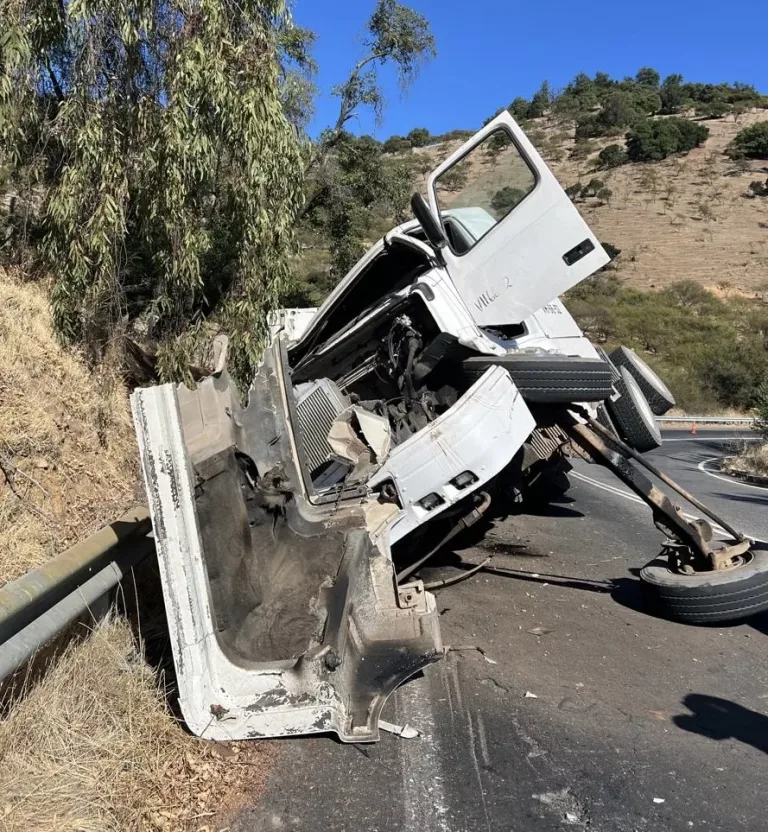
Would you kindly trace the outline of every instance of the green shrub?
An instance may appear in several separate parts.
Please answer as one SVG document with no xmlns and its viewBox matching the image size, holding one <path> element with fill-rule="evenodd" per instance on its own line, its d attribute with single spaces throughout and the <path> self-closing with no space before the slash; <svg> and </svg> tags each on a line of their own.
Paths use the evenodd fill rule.
<svg viewBox="0 0 768 832">
<path fill-rule="evenodd" d="M 627 152 L 619 145 L 614 143 L 609 145 L 602 149 L 598 155 L 598 165 L 602 168 L 614 168 L 623 165 L 628 161 Z"/>
<path fill-rule="evenodd" d="M 395 135 L 386 140 L 382 146 L 383 153 L 398 153 L 403 152 L 412 148 L 410 140 L 404 137 Z"/>
<path fill-rule="evenodd" d="M 689 120 L 675 117 L 641 122 L 627 134 L 627 157 L 631 162 L 659 161 L 675 153 L 688 151 L 703 143 L 710 133 L 707 127 Z"/>
<path fill-rule="evenodd" d="M 715 100 L 697 105 L 695 109 L 696 114 L 701 117 L 711 119 L 721 118 L 732 111 L 733 107 L 720 98 Z"/>
<path fill-rule="evenodd" d="M 603 204 L 609 203 L 613 195 L 613 191 L 607 187 L 602 187 L 596 192 L 596 196 L 602 205 Z"/>
<path fill-rule="evenodd" d="M 747 158 L 768 159 L 768 122 L 760 122 L 743 129 L 738 133 L 729 146 L 727 151 L 730 158 Z"/>
<path fill-rule="evenodd" d="M 587 140 L 579 140 L 574 145 L 570 153 L 570 158 L 575 161 L 586 159 L 594 152 L 594 147 L 593 143 Z"/>
<path fill-rule="evenodd" d="M 526 195 L 526 191 L 514 187 L 506 186 L 494 194 L 491 201 L 491 207 L 501 216 L 505 215 L 524 199 Z"/>
<path fill-rule="evenodd" d="M 432 141 L 429 129 L 423 128 L 415 128 L 409 132 L 406 138 L 410 143 L 412 147 L 422 147 L 427 145 Z"/>
<path fill-rule="evenodd" d="M 605 188 L 605 185 L 604 181 L 598 178 L 593 178 L 582 188 L 580 196 L 583 198 L 593 197 L 597 196 L 598 192 Z"/>
<path fill-rule="evenodd" d="M 572 201 L 576 201 L 581 195 L 583 188 L 582 183 L 576 183 L 566 187 L 564 190 L 566 194 Z"/>
</svg>

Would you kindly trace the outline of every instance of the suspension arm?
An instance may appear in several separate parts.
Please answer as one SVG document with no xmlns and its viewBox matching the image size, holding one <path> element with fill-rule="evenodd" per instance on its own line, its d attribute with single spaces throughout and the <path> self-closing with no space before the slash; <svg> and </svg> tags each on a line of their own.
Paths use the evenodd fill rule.
<svg viewBox="0 0 768 832">
<path fill-rule="evenodd" d="M 731 565 L 733 557 L 748 550 L 751 541 L 741 540 L 734 545 L 716 548 L 711 545 L 712 531 L 708 523 L 700 520 L 688 521 L 684 517 L 680 506 L 674 504 L 647 476 L 631 463 L 630 458 L 617 447 L 613 447 L 587 425 L 579 423 L 570 415 L 559 423 L 576 448 L 589 459 L 609 469 L 651 508 L 655 525 L 670 538 L 667 548 L 674 549 L 679 565 L 692 567 L 696 572 L 724 568 Z"/>
</svg>

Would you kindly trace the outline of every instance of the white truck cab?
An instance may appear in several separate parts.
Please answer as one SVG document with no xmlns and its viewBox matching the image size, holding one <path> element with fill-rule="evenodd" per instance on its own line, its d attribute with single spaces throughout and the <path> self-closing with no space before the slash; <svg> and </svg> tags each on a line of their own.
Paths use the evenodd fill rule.
<svg viewBox="0 0 768 832">
<path fill-rule="evenodd" d="M 604 402 L 628 440 L 655 442 L 650 408 L 633 405 L 653 381 L 630 355 L 618 369 L 586 340 L 558 296 L 605 265 L 609 258 L 529 140 L 508 113 L 501 114 L 454 153 L 428 177 L 428 200 L 414 196 L 415 220 L 393 230 L 371 248 L 317 310 L 283 310 L 273 318 L 273 337 L 245 402 L 222 367 L 193 390 L 170 384 L 135 391 L 132 406 L 154 529 L 184 716 L 193 733 L 216 740 L 334 731 L 347 742 L 377 739 L 380 710 L 394 687 L 443 654 L 435 601 L 409 567 L 397 570 L 395 560 L 419 544 L 417 533 L 447 525 L 451 534 L 483 515 L 495 495 L 541 488 L 553 468 L 566 469 L 564 449 L 574 443 L 626 476 L 615 449 L 603 448 L 587 427 L 590 417 L 580 404 Z M 689 551 L 706 552 L 699 530 L 687 526 L 661 496 L 634 478 L 629 485 L 656 505 L 664 528 L 678 529 Z M 670 404 L 667 390 L 654 386 L 656 412 Z"/>
</svg>

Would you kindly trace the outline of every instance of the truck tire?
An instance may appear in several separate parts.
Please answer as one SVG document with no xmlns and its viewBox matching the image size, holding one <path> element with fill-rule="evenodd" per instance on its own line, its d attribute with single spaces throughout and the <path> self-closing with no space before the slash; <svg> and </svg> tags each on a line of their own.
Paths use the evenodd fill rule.
<svg viewBox="0 0 768 832">
<path fill-rule="evenodd" d="M 661 446 L 661 434 L 649 405 L 636 381 L 626 368 L 621 367 L 620 371 L 622 379 L 614 384 L 618 395 L 606 402 L 607 410 L 619 433 L 620 437 L 636 450 L 641 453 L 656 449 Z"/>
<path fill-rule="evenodd" d="M 733 621 L 745 618 L 768 609 L 768 551 L 749 551 L 739 565 L 723 570 L 690 574 L 677 573 L 670 569 L 666 560 L 661 558 L 652 561 L 640 570 L 640 576 L 648 601 L 665 617 L 689 623 L 701 623 Z"/>
<path fill-rule="evenodd" d="M 524 399 L 536 403 L 566 403 L 602 401 L 613 393 L 613 385 L 610 367 L 604 360 L 567 356 L 533 356 L 529 354 L 509 354 L 502 356 L 473 356 L 462 361 L 462 369 L 467 381 L 474 384 L 491 366 L 502 366 L 508 371 Z"/>
<path fill-rule="evenodd" d="M 597 408 L 596 418 L 598 422 L 616 436 L 620 438 L 618 429 L 609 414 L 605 403 L 601 403 Z"/>
<path fill-rule="evenodd" d="M 609 358 L 617 368 L 624 367 L 630 372 L 645 396 L 654 415 L 659 416 L 663 415 L 671 409 L 675 404 L 674 396 L 662 380 L 634 351 L 629 348 L 622 346 L 610 354 Z"/>
</svg>

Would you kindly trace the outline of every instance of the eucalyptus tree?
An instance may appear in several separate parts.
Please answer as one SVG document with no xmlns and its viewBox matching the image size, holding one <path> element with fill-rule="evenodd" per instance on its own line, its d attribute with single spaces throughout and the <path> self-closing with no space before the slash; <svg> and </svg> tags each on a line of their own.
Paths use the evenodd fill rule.
<svg viewBox="0 0 768 832">
<path fill-rule="evenodd" d="M 124 332 L 158 345 L 158 367 L 165 378 L 181 376 L 190 356 L 218 326 L 230 334 L 232 367 L 241 379 L 247 378 L 259 357 L 269 313 L 285 281 L 295 219 L 303 199 L 303 164 L 297 133 L 283 110 L 286 89 L 278 55 L 297 48 L 283 0 L 4 0 L 0 5 L 0 138 L 4 157 L 31 174 L 43 195 L 41 256 L 53 276 L 51 304 L 55 326 L 63 340 L 84 344 L 95 359 Z"/>
</svg>

